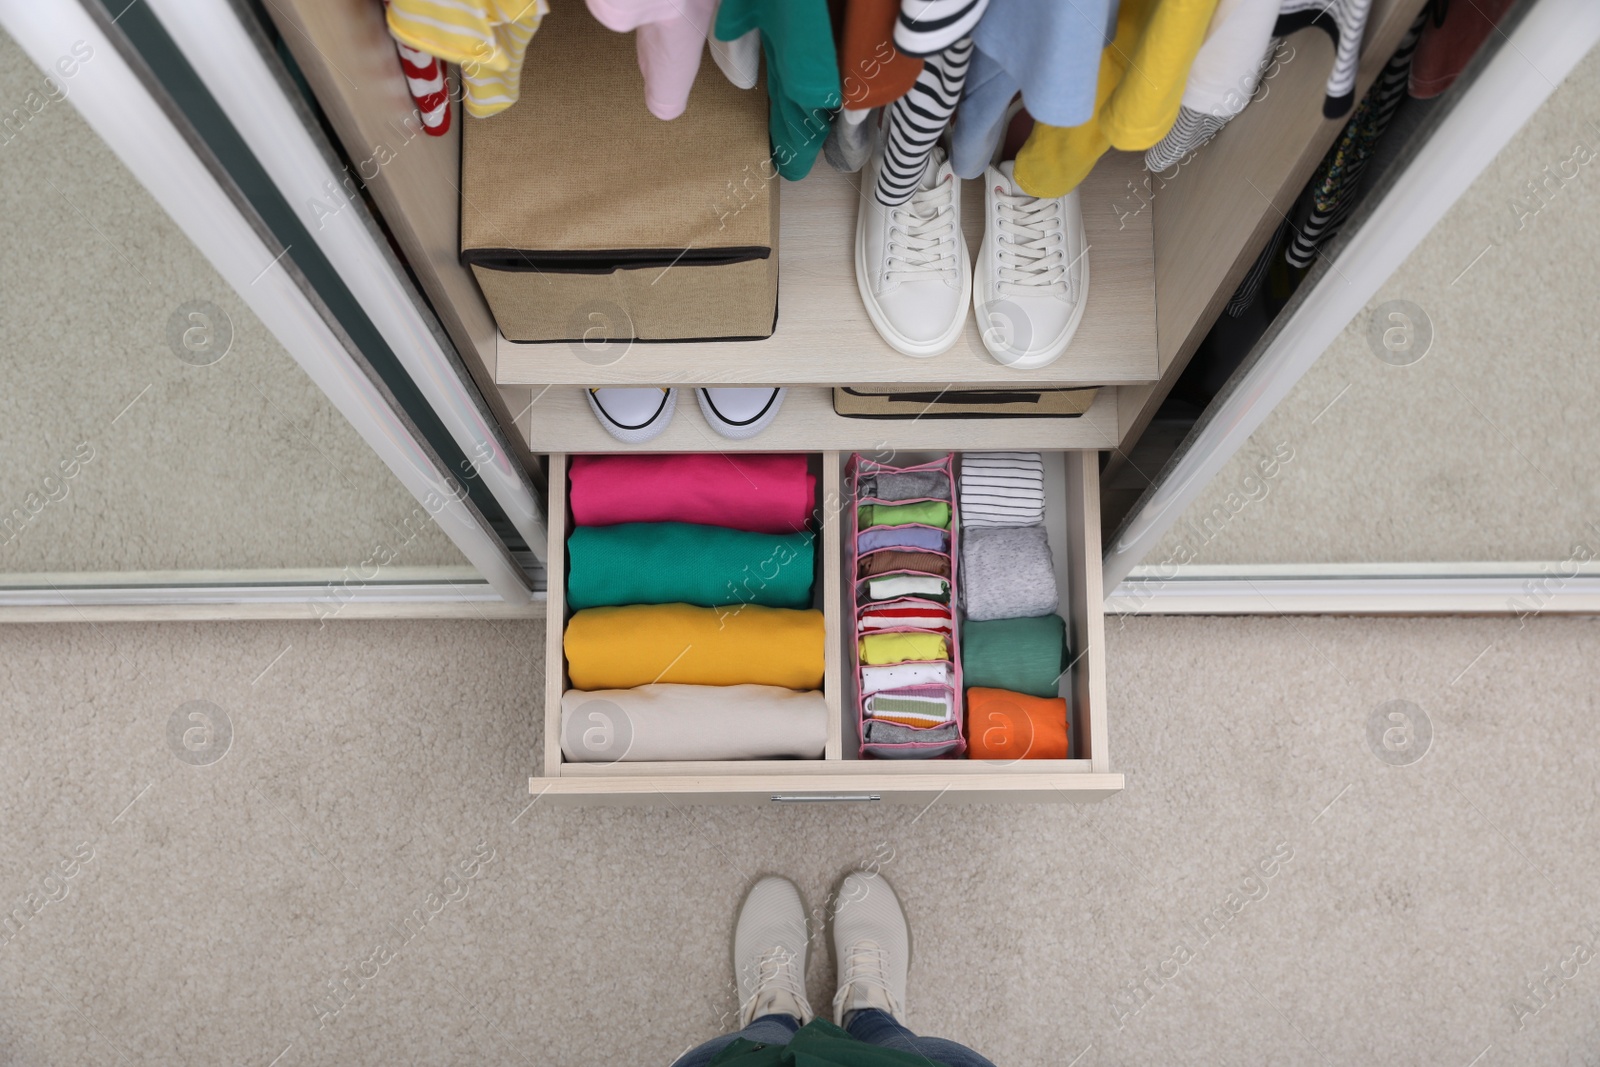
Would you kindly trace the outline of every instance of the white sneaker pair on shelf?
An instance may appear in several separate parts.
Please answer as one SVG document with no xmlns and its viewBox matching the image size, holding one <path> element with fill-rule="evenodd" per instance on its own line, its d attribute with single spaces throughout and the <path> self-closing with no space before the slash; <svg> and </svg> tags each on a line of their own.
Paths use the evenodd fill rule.
<svg viewBox="0 0 1600 1067">
<path fill-rule="evenodd" d="M 833 1003 L 835 1024 L 842 1026 L 850 1012 L 874 1007 L 904 1023 L 910 946 L 909 929 L 901 906 L 890 884 L 878 874 L 858 871 L 846 876 L 834 903 L 832 925 L 838 988 Z M 814 1015 L 805 991 L 806 956 L 810 940 L 807 916 L 799 890 L 788 879 L 769 875 L 752 887 L 740 911 L 735 930 L 733 954 L 741 1027 L 766 1014 L 784 1014 L 808 1023 Z"/>
<path fill-rule="evenodd" d="M 975 274 L 962 232 L 960 187 L 942 147 L 934 148 L 914 196 L 902 206 L 885 207 L 873 196 L 885 158 L 881 144 L 862 174 L 855 252 L 858 287 L 872 322 L 885 341 L 902 354 L 919 357 L 937 356 L 951 347 L 963 332 L 968 304 L 976 311 L 983 344 L 999 363 L 1016 370 L 1036 369 L 1051 363 L 1065 351 L 1083 315 L 1088 285 L 1087 250 L 1077 190 L 1053 200 L 1029 196 L 1014 183 L 1012 161 L 991 165 L 985 173 L 985 231 Z"/>
<path fill-rule="evenodd" d="M 666 429 L 674 415 L 678 390 L 674 388 L 640 387 L 603 387 L 584 390 L 591 409 L 608 434 L 625 443 L 638 444 L 653 439 Z M 757 435 L 772 422 L 781 406 L 786 389 L 766 387 L 744 388 L 696 388 L 695 392 L 704 418 L 717 433 L 728 439 L 743 440 Z"/>
</svg>

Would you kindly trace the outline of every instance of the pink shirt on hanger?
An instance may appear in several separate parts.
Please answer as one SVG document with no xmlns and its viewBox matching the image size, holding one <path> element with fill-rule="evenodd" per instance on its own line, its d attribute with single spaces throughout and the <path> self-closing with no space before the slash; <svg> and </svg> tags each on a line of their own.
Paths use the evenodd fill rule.
<svg viewBox="0 0 1600 1067">
<path fill-rule="evenodd" d="M 653 115 L 664 120 L 672 120 L 684 112 L 698 70 L 707 37 L 714 20 L 718 0 L 587 0 L 589 9 L 599 22 L 617 32 L 635 31 L 639 65 L 644 78 L 646 104 Z"/>
</svg>

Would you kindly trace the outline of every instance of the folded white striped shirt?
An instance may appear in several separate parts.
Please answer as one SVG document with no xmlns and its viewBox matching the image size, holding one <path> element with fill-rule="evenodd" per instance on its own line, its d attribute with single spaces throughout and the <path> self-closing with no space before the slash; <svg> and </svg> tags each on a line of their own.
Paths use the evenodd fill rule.
<svg viewBox="0 0 1600 1067">
<path fill-rule="evenodd" d="M 951 698 L 948 692 L 935 689 L 882 692 L 867 696 L 864 709 L 869 717 L 890 719 L 907 725 L 932 726 L 951 720 Z"/>
<path fill-rule="evenodd" d="M 1042 524 L 1044 516 L 1043 464 L 1038 452 L 970 452 L 962 454 L 960 481 L 960 521 L 964 527 L 1029 526 Z"/>
</svg>

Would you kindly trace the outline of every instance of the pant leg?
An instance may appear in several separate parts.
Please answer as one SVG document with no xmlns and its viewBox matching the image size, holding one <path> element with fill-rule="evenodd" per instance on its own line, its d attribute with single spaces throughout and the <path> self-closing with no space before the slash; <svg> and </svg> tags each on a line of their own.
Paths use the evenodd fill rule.
<svg viewBox="0 0 1600 1067">
<path fill-rule="evenodd" d="M 929 155 L 946 128 L 960 98 L 973 52 L 972 39 L 964 38 L 944 51 L 925 59 L 923 70 L 909 92 L 889 105 L 885 138 L 885 160 L 875 188 L 875 199 L 884 206 L 897 206 L 911 199 L 925 171 Z"/>
<path fill-rule="evenodd" d="M 992 1062 L 967 1047 L 946 1039 L 920 1036 L 913 1034 L 888 1014 L 878 1009 L 864 1009 L 852 1013 L 846 1023 L 846 1030 L 854 1037 L 866 1043 L 920 1055 L 943 1067 L 995 1067 Z"/>
<path fill-rule="evenodd" d="M 729 1044 L 740 1038 L 767 1045 L 787 1045 L 795 1032 L 800 1028 L 800 1021 L 793 1016 L 780 1014 L 768 1014 L 755 1019 L 743 1029 L 734 1033 L 721 1035 L 687 1052 L 674 1062 L 672 1067 L 704 1067 Z"/>
</svg>

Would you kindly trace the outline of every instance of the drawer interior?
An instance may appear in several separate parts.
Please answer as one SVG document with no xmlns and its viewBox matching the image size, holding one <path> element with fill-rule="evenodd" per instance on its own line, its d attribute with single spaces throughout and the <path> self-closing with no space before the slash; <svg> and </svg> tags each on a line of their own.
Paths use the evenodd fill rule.
<svg viewBox="0 0 1600 1067">
<path fill-rule="evenodd" d="M 565 761 L 561 747 L 561 696 L 570 687 L 562 636 L 571 613 L 566 602 L 566 541 L 572 522 L 567 493 L 568 454 L 550 454 L 549 585 L 544 722 L 545 751 L 542 773 L 529 780 L 531 793 L 599 802 L 661 802 L 663 795 L 690 801 L 924 800 L 950 792 L 959 799 L 1094 799 L 1120 790 L 1123 777 L 1111 773 L 1106 734 L 1103 618 L 1101 600 L 1097 454 L 1089 451 L 1045 451 L 1046 523 L 1066 627 L 1070 666 L 1061 679 L 1061 693 L 1069 702 L 1071 759 L 1003 762 L 970 759 L 902 760 L 860 758 L 852 664 L 853 620 L 846 618 L 849 550 L 845 509 L 854 505 L 843 479 L 848 454 L 832 451 L 811 454 L 818 485 L 818 550 L 814 604 L 823 610 L 827 644 L 823 693 L 828 709 L 828 732 L 823 759 L 790 759 L 583 763 Z M 876 458 L 902 465 L 935 455 L 879 453 Z"/>
</svg>

